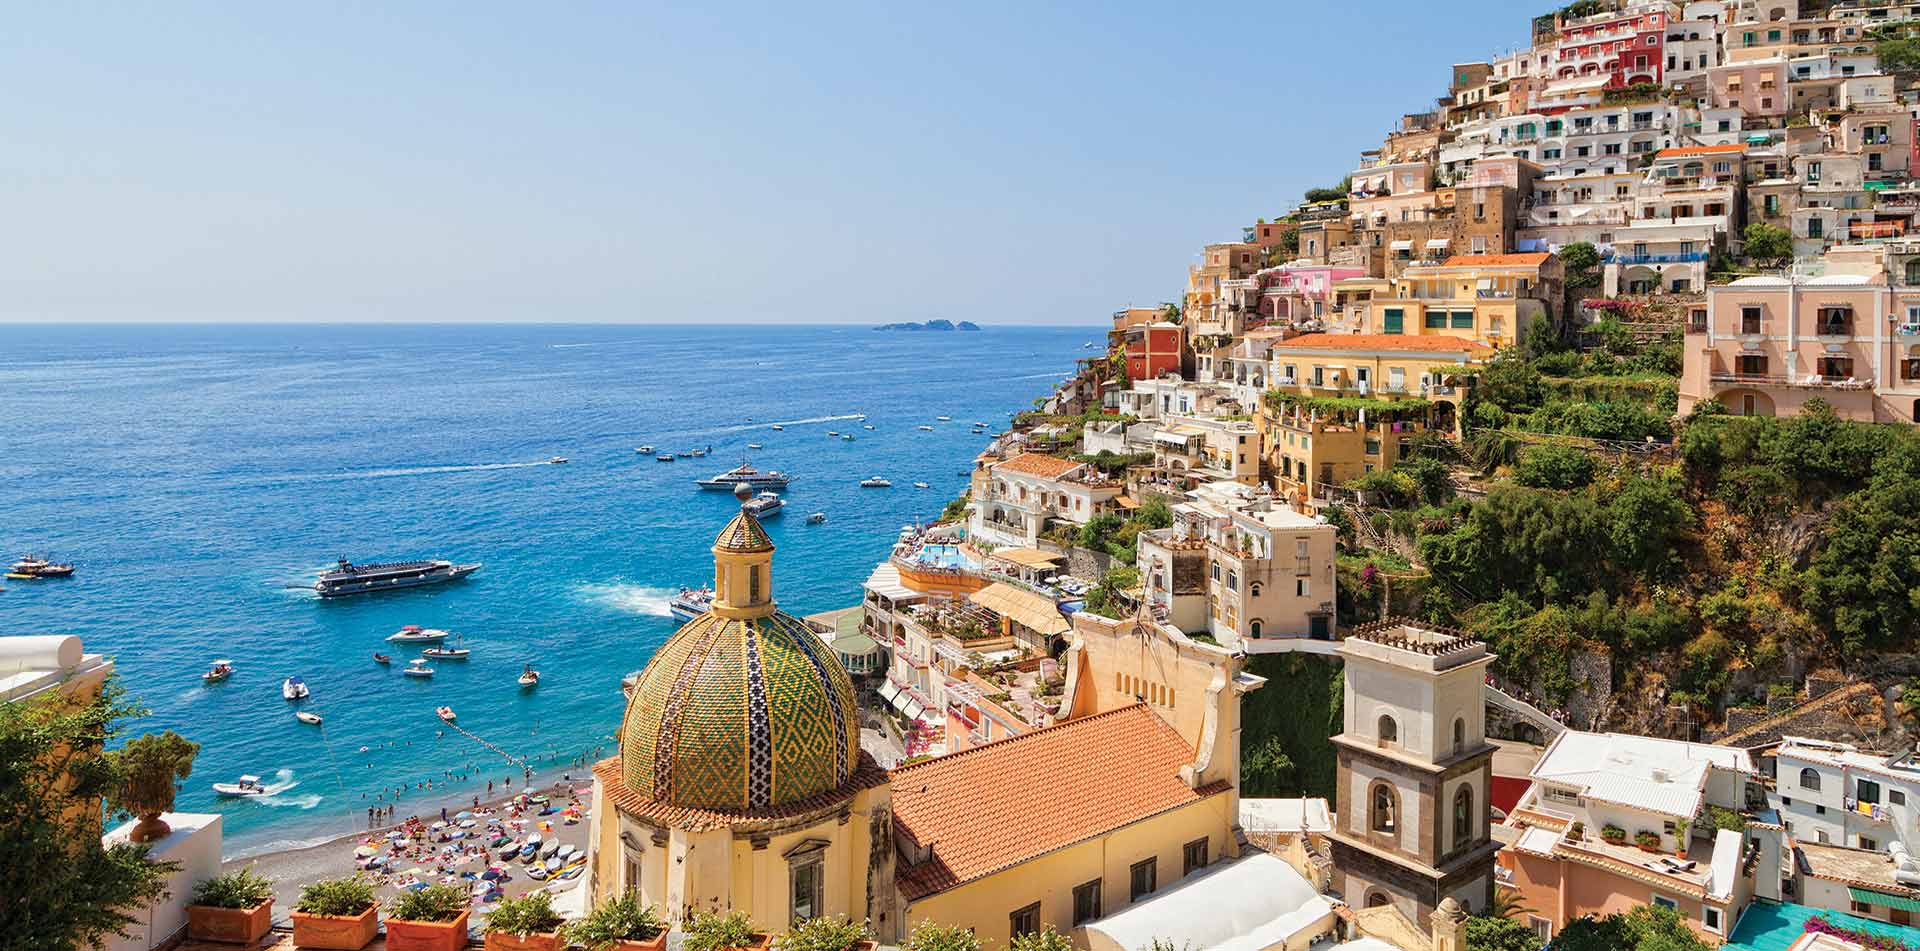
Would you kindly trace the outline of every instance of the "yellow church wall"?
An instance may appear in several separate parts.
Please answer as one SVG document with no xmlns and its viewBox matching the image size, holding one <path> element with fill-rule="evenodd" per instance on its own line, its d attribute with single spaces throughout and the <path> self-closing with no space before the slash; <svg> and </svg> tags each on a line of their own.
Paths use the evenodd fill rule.
<svg viewBox="0 0 1920 951">
<path fill-rule="evenodd" d="M 1132 865 L 1152 857 L 1156 861 L 1158 889 L 1170 887 L 1181 879 L 1185 844 L 1206 836 L 1210 861 L 1217 861 L 1227 853 L 1233 818 L 1230 796 L 1216 795 L 1128 825 L 1106 835 L 1070 846 L 909 904 L 903 915 L 907 932 L 926 921 L 972 928 L 981 939 L 984 950 L 1005 947 L 1011 938 L 1010 914 L 1039 901 L 1041 926 L 1050 924 L 1063 935 L 1073 931 L 1073 888 L 1097 878 L 1102 882 L 1102 914 L 1114 913 L 1128 904 Z M 1001 834 L 1018 834 L 1018 830 L 997 830 Z"/>
</svg>

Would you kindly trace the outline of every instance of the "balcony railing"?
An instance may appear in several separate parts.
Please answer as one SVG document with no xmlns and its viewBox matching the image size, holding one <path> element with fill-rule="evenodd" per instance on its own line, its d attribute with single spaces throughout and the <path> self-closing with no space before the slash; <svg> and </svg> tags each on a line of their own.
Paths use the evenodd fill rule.
<svg viewBox="0 0 1920 951">
<path fill-rule="evenodd" d="M 1610 259 L 1613 263 L 1626 264 L 1658 264 L 1703 262 L 1709 259 L 1707 252 L 1692 252 L 1629 254 L 1615 254 Z"/>
<path fill-rule="evenodd" d="M 1750 374 L 1715 372 L 1710 374 L 1710 382 L 1717 384 L 1742 385 L 1763 385 L 1809 387 L 1845 390 L 1865 390 L 1874 388 L 1873 381 L 1854 378 L 1836 379 L 1817 374 L 1811 374 L 1799 379 L 1790 378 L 1784 374 Z"/>
</svg>

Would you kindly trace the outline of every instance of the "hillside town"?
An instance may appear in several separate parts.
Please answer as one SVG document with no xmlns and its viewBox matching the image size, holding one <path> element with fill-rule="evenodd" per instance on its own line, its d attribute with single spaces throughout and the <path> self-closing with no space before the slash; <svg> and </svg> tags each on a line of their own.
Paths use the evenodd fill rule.
<svg viewBox="0 0 1920 951">
<path fill-rule="evenodd" d="M 1740 951 L 1920 951 L 1920 679 L 1915 591 L 1920 591 L 1920 151 L 1920 4 L 1858 0 L 1583 0 L 1510 27 L 1525 44 L 1494 60 L 1454 64 L 1430 110 L 1402 116 L 1328 183 L 1201 248 L 1174 300 L 1119 309 L 1068 379 L 1037 399 L 972 460 L 967 490 L 935 520 L 905 527 L 847 609 L 794 618 L 775 603 L 775 545 L 748 507 L 715 531 L 713 600 L 624 685 L 616 754 L 592 764 L 577 887 L 538 889 L 553 947 L 804 948 L 1431 951 L 1736 948 Z M 155 840 L 130 821 L 107 835 L 174 859 L 169 897 L 138 896 L 140 936 L 104 948 L 309 947 L 283 907 L 238 939 L 191 931 L 187 895 L 220 871 L 219 822 L 153 809 L 173 827 Z M 0 639 L 16 669 L 0 701 L 94 704 L 113 662 L 52 636 Z M 638 904 L 646 920 L 620 933 L 567 930 Z M 408 947 L 389 924 L 354 947 Z"/>
</svg>

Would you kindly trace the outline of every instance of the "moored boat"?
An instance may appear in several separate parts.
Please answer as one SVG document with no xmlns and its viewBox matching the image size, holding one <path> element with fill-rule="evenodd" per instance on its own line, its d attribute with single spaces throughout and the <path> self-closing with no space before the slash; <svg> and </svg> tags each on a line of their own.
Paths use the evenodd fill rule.
<svg viewBox="0 0 1920 951">
<path fill-rule="evenodd" d="M 423 657 L 437 660 L 456 661 L 465 661 L 471 656 L 471 649 L 439 647 L 423 648 L 422 653 Z"/>
<path fill-rule="evenodd" d="M 61 578 L 70 577 L 74 571 L 73 565 L 66 563 L 55 563 L 43 556 L 32 554 L 27 554 L 12 564 L 7 572 L 7 577 L 23 580 Z"/>
<path fill-rule="evenodd" d="M 425 678 L 433 676 L 435 672 L 433 668 L 426 666 L 427 662 L 424 658 L 411 660 L 407 667 L 403 668 L 402 674 L 407 676 Z"/>
<path fill-rule="evenodd" d="M 824 523 L 827 519 L 826 512 L 814 512 L 809 515 L 806 520 L 806 524 L 812 525 Z"/>
<path fill-rule="evenodd" d="M 335 568 L 322 572 L 314 587 L 320 597 L 337 597 L 448 582 L 466 577 L 481 567 L 480 563 L 458 564 L 443 560 L 430 560 L 376 564 L 355 565 L 342 557 Z"/>
<path fill-rule="evenodd" d="M 934 427 L 927 425 L 921 425 L 916 428 L 922 431 L 930 432 L 934 431 Z"/>
<path fill-rule="evenodd" d="M 372 655 L 373 659 L 377 664 L 386 665 L 390 664 L 391 656 L 383 653 L 376 652 Z"/>
<path fill-rule="evenodd" d="M 289 676 L 283 681 L 282 692 L 284 699 L 291 701 L 299 700 L 310 696 L 310 689 L 299 676 Z"/>
<path fill-rule="evenodd" d="M 748 446 L 749 449 L 759 450 L 764 448 L 762 444 L 756 443 L 749 443 Z"/>
<path fill-rule="evenodd" d="M 540 673 L 529 665 L 525 665 L 522 673 L 517 680 L 518 684 L 522 689 L 526 689 L 534 687 L 539 683 Z"/>
<path fill-rule="evenodd" d="M 637 447 L 635 451 L 640 454 L 652 454 L 655 450 L 651 444 Z"/>
<path fill-rule="evenodd" d="M 928 483 L 924 482 L 913 482 L 913 487 L 920 489 L 927 489 L 930 487 Z"/>
<path fill-rule="evenodd" d="M 884 488 L 891 487 L 892 483 L 883 477 L 875 476 L 860 481 L 859 486 L 863 488 Z"/>
<path fill-rule="evenodd" d="M 296 719 L 303 723 L 314 725 L 321 725 L 324 719 L 319 714 L 303 710 L 295 713 Z"/>
<path fill-rule="evenodd" d="M 661 462 L 672 462 L 676 459 L 675 455 L 668 453 L 662 453 L 655 456 L 656 461 Z"/>
<path fill-rule="evenodd" d="M 762 492 L 742 504 L 742 510 L 762 519 L 781 514 L 784 508 L 785 502 L 776 492 Z"/>
<path fill-rule="evenodd" d="M 438 629 L 425 629 L 418 625 L 407 625 L 386 638 L 387 641 L 397 643 L 437 643 L 451 636 L 449 632 Z"/>
<path fill-rule="evenodd" d="M 435 710 L 436 715 L 442 720 L 446 722 L 451 723 L 457 719 L 457 715 L 451 707 L 442 705 Z"/>
</svg>

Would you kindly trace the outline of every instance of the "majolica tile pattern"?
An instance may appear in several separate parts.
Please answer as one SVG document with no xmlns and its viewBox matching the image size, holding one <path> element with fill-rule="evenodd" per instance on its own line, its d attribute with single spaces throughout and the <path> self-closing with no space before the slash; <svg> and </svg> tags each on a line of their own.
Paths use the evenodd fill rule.
<svg viewBox="0 0 1920 951">
<path fill-rule="evenodd" d="M 768 809 L 841 787 L 858 762 L 858 731 L 853 691 L 845 669 L 804 622 L 778 612 L 760 618 L 730 619 L 707 613 L 687 623 L 657 652 L 640 677 L 626 711 L 621 751 L 622 777 L 627 787 L 650 798 L 687 807 L 736 812 Z"/>
</svg>

